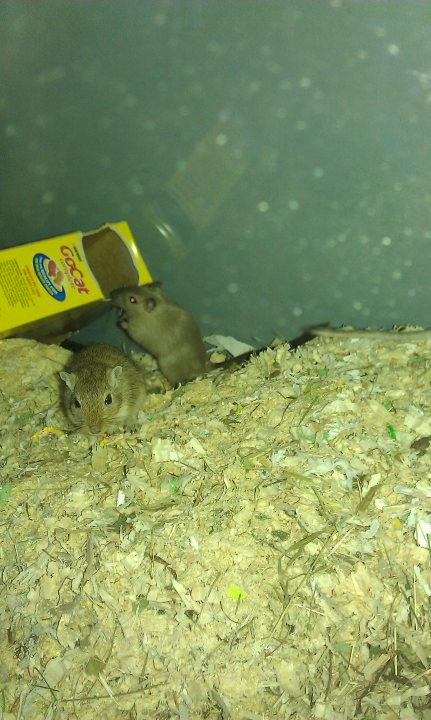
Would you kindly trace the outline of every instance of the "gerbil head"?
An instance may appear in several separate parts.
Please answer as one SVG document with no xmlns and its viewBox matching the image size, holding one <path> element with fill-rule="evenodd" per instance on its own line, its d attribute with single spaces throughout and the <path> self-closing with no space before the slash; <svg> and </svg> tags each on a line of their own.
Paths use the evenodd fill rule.
<svg viewBox="0 0 431 720">
<path fill-rule="evenodd" d="M 108 431 L 118 425 L 118 420 L 122 417 L 123 403 L 123 398 L 120 381 L 123 370 L 121 365 L 111 368 L 95 364 L 87 368 L 81 368 L 76 372 L 60 371 L 60 377 L 65 383 L 64 387 L 63 402 L 65 413 L 73 425 L 78 429 L 94 435 Z"/>
<path fill-rule="evenodd" d="M 111 297 L 113 304 L 121 308 L 126 315 L 129 310 L 139 309 L 145 312 L 151 313 L 156 308 L 158 304 L 163 298 L 160 281 L 154 283 L 138 286 L 132 286 L 115 290 L 111 293 Z"/>
</svg>

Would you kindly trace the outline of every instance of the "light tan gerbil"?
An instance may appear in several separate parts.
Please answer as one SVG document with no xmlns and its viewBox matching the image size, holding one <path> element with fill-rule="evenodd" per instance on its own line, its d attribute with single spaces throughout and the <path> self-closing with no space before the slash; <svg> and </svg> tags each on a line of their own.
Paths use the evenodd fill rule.
<svg viewBox="0 0 431 720">
<path fill-rule="evenodd" d="M 384 330 L 373 330 L 346 328 L 332 328 L 325 326 L 318 326 L 309 328 L 308 332 L 317 336 L 344 338 L 349 340 L 358 338 L 363 339 L 377 340 L 381 339 L 388 340 L 393 340 L 399 342 L 414 342 L 420 340 L 426 340 L 431 338 L 431 329 L 407 329 L 399 330 L 395 329 L 390 331 Z"/>
<path fill-rule="evenodd" d="M 122 426 L 133 424 L 145 396 L 144 378 L 142 372 L 132 359 L 116 348 L 108 345 L 94 345 L 85 348 L 75 355 L 65 369 L 59 373 L 64 383 L 62 400 L 65 413 L 70 421 L 77 429 L 93 435 L 110 432 Z"/>
<path fill-rule="evenodd" d="M 208 367 L 204 345 L 199 329 L 190 312 L 165 296 L 160 289 L 160 282 L 146 285 L 122 288 L 114 291 L 111 295 L 113 303 L 124 311 L 119 323 L 132 339 L 155 357 L 162 373 L 172 385 L 189 381 L 204 373 Z"/>
</svg>

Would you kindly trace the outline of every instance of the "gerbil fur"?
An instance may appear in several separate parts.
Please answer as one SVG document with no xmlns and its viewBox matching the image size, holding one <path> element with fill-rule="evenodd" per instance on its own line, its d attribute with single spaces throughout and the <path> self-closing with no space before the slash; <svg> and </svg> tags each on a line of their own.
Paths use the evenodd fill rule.
<svg viewBox="0 0 431 720">
<path fill-rule="evenodd" d="M 111 293 L 112 303 L 123 310 L 119 325 L 126 331 L 130 338 L 154 356 L 162 373 L 173 386 L 184 383 L 201 375 L 209 368 L 202 338 L 199 329 L 190 312 L 165 296 L 160 289 L 160 282 L 142 286 L 121 288 Z"/>
<path fill-rule="evenodd" d="M 62 400 L 65 413 L 74 427 L 84 432 L 94 435 L 106 433 L 125 425 L 131 425 L 135 419 L 145 396 L 144 378 L 142 372 L 132 359 L 116 348 L 108 345 L 94 345 L 85 348 L 75 355 L 63 371 L 59 373 L 64 383 Z"/>
</svg>

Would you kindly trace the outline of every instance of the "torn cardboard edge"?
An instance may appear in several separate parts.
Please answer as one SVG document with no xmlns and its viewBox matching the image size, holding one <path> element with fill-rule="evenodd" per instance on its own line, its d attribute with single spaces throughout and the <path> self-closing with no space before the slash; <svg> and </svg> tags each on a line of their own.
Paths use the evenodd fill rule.
<svg viewBox="0 0 431 720">
<path fill-rule="evenodd" d="M 113 290 L 121 287 L 149 283 L 152 279 L 127 222 L 123 221 L 116 223 L 108 223 L 95 230 L 83 233 L 79 231 L 15 247 L 0 250 L 0 338 L 17 336 L 42 340 L 64 338 L 107 310 L 107 303 Z"/>
</svg>

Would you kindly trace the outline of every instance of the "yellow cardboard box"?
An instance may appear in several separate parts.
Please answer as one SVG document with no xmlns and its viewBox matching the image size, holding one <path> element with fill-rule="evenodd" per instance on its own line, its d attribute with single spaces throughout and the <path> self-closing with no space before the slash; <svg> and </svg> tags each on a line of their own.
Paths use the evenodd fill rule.
<svg viewBox="0 0 431 720">
<path fill-rule="evenodd" d="M 0 338 L 16 336 L 46 340 L 68 335 L 108 308 L 107 301 L 113 289 L 129 285 L 137 285 L 151 282 L 151 276 L 141 255 L 127 223 L 123 222 L 104 225 L 96 230 L 84 233 L 76 232 L 16 247 L 0 250 Z"/>
</svg>

